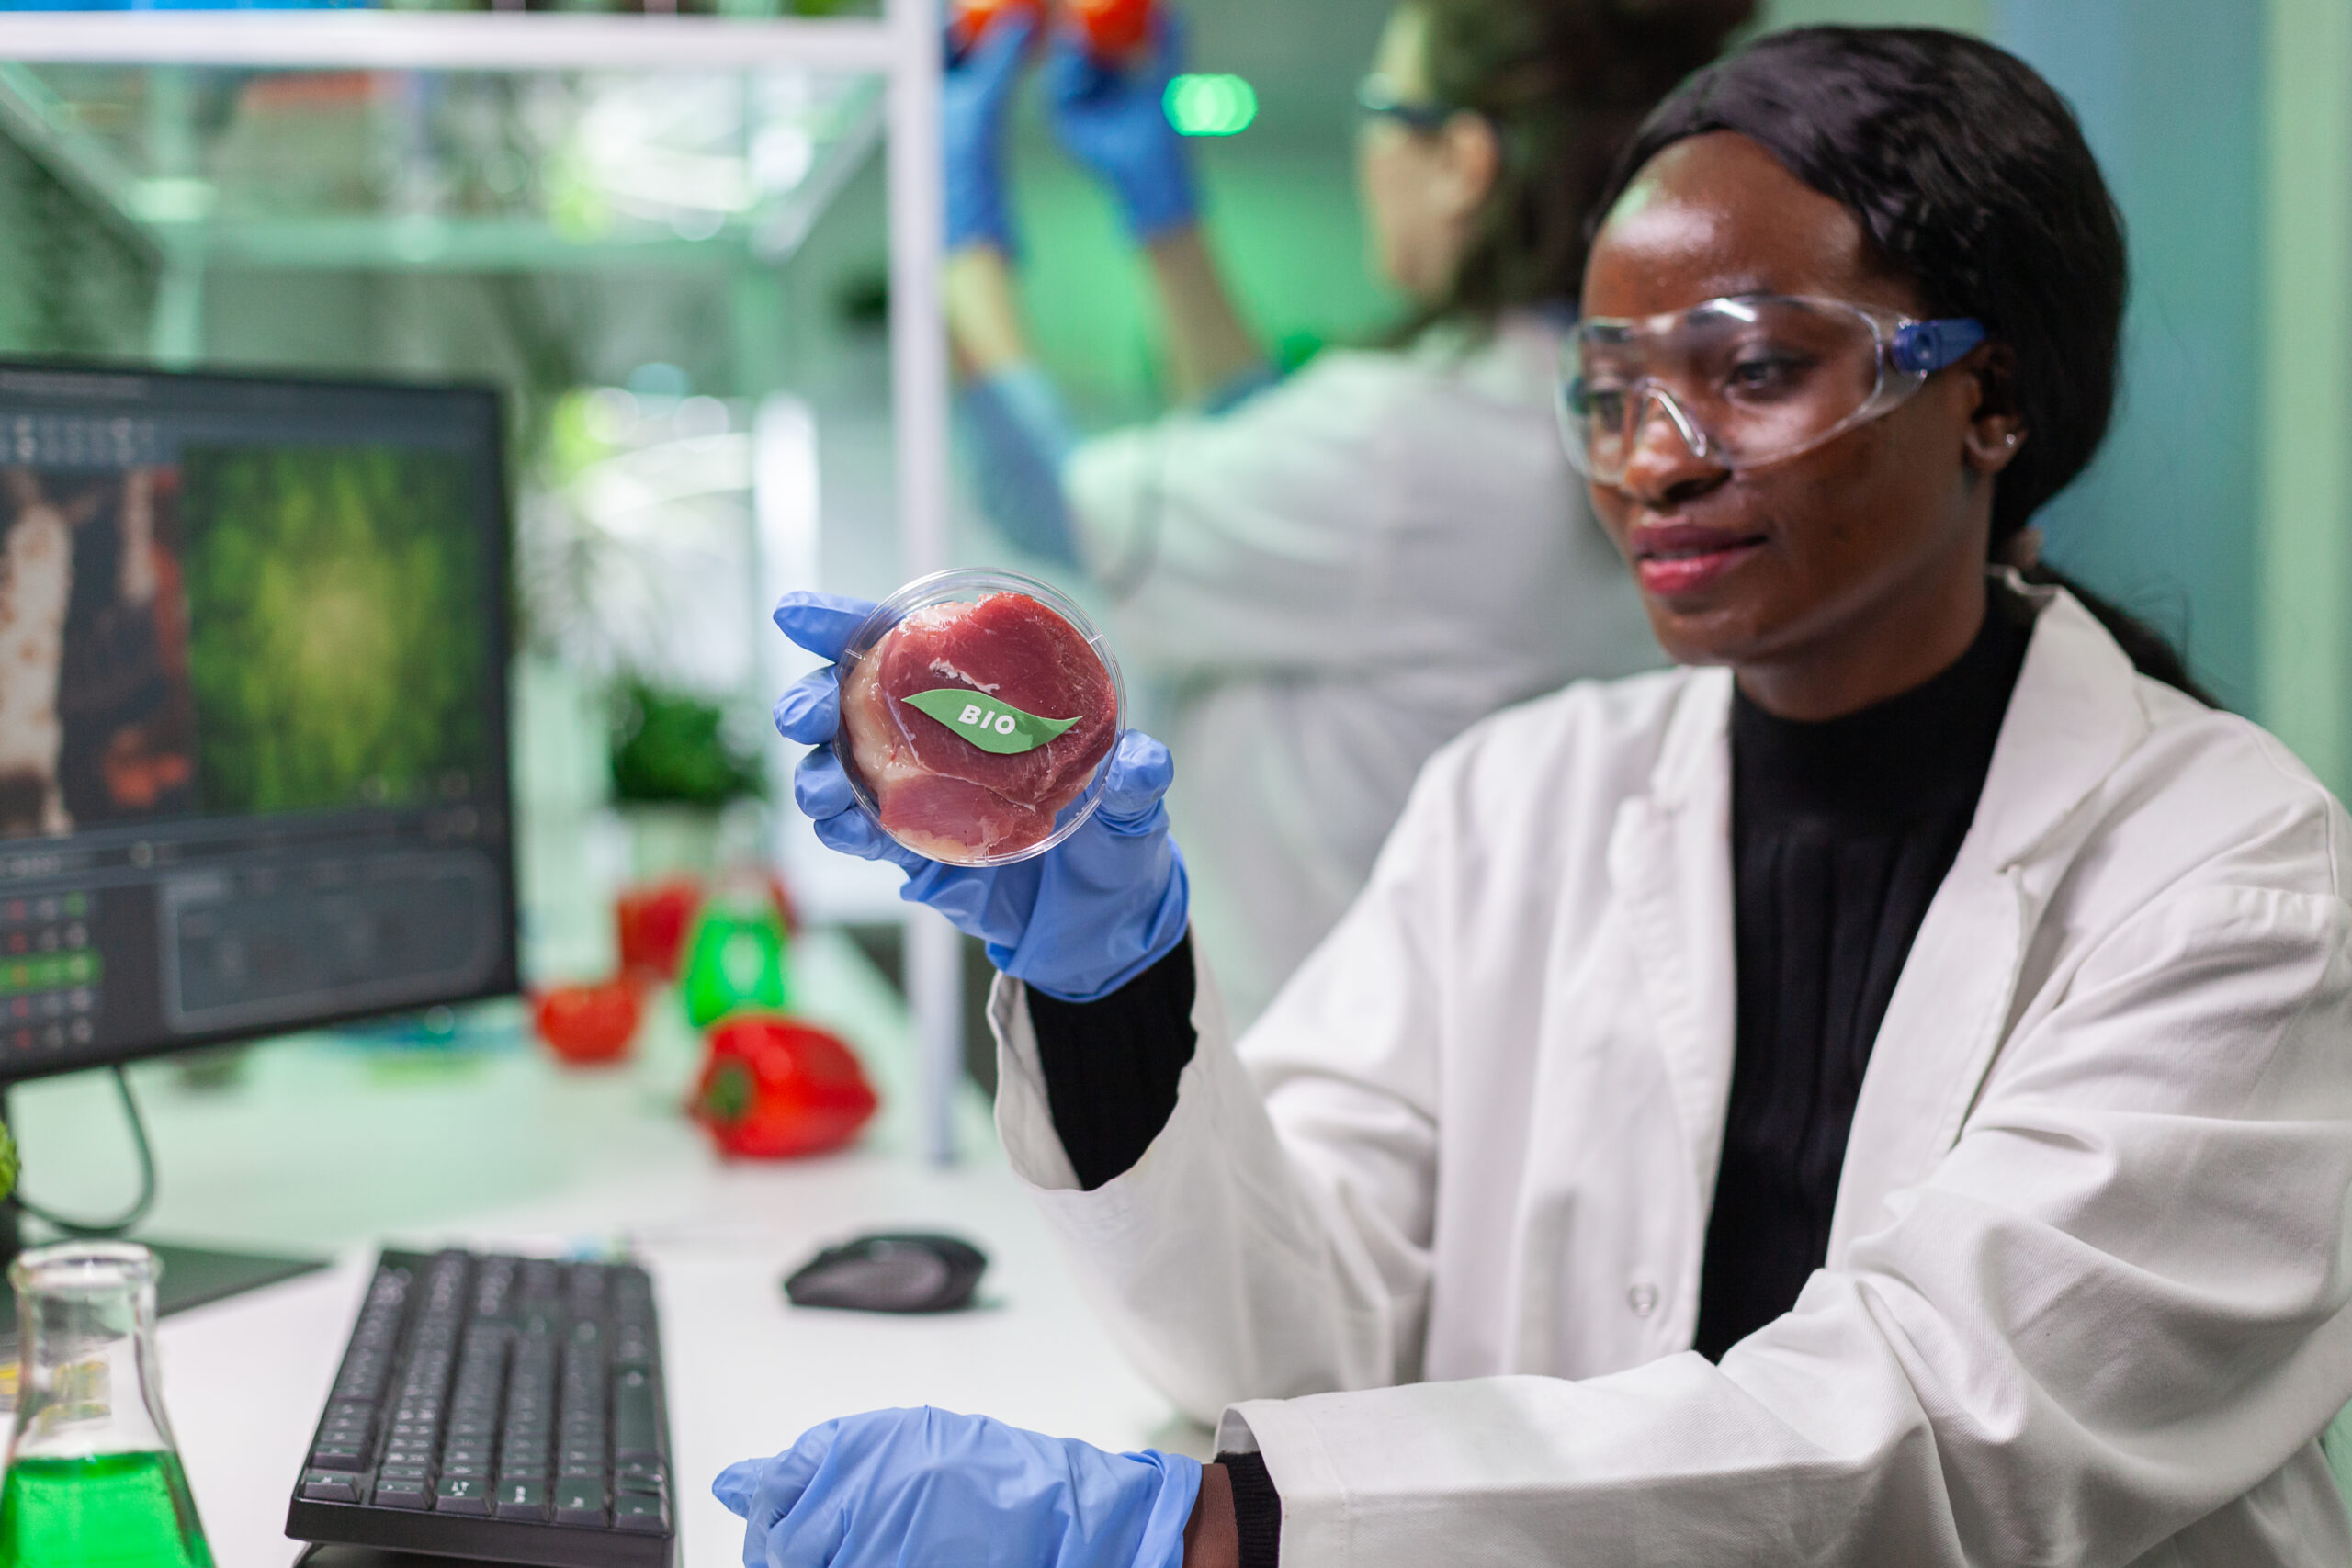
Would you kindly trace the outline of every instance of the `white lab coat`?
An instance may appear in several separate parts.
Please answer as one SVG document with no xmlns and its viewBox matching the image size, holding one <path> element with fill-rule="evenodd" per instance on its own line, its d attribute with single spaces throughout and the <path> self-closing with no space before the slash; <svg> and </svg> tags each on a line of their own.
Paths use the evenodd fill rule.
<svg viewBox="0 0 2352 1568">
<path fill-rule="evenodd" d="M 1482 345 L 1441 333 L 1408 353 L 1329 351 L 1291 379 L 1220 415 L 1182 417 L 1109 435 L 1081 447 L 1066 471 L 1064 490 L 1088 571 L 1116 597 L 1108 627 L 1121 656 L 1163 699 L 1156 720 L 1178 763 L 1170 807 L 1193 876 L 1195 931 L 1219 973 L 1234 1019 L 1251 1020 L 1354 899 L 1427 757 L 1480 716 L 1577 677 L 1623 675 L 1660 662 L 1637 597 L 1565 458 L 1552 407 L 1558 333 L 1540 318 L 1511 317 Z"/>
<path fill-rule="evenodd" d="M 1711 1364 L 1689 1349 L 1735 1050 L 1726 672 L 1678 671 L 1575 687 L 1480 725 L 1428 767 L 1365 894 L 1238 1050 L 1206 985 L 1174 1116 L 1134 1169 L 1083 1193 L 1052 1130 L 1019 985 L 998 982 L 1001 1135 L 1135 1357 L 1187 1412 L 1222 1419 L 1222 1446 L 1261 1450 L 1283 1499 L 1284 1563 L 1424 1568 L 1430 1564 L 2346 1564 L 2352 1535 L 2314 1438 L 2352 1392 L 2347 1193 L 2352 1191 L 2352 822 L 2272 737 L 2142 678 L 2076 602 L 2047 593 L 1971 830 L 1926 916 L 1880 1031 L 1853 1122 L 1826 1259 L 1792 1310 Z"/>
</svg>

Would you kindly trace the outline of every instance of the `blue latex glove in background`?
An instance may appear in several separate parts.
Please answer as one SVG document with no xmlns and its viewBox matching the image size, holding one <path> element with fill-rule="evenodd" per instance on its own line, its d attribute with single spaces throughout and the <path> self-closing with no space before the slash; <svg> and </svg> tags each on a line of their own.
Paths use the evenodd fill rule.
<svg viewBox="0 0 2352 1568">
<path fill-rule="evenodd" d="M 715 1496 L 746 1521 L 745 1568 L 1182 1568 L 1182 1535 L 1197 1497 L 1203 1467 L 1188 1458 L 1155 1451 L 1115 1455 L 1077 1441 L 1051 1438 L 982 1417 L 923 1408 L 878 1411 L 825 1422 L 775 1458 L 730 1465 L 713 1483 Z"/>
<path fill-rule="evenodd" d="M 1026 50 L 1035 32 L 1035 23 L 1025 14 L 1011 13 L 994 19 L 969 51 L 958 60 L 950 45 L 943 83 L 942 114 L 946 207 L 946 246 L 951 250 L 977 244 L 991 244 L 1010 254 L 1014 249 L 1013 223 L 1006 186 L 1004 124 Z"/>
<path fill-rule="evenodd" d="M 1198 205 L 1187 149 L 1166 116 L 1165 98 L 1171 79 L 1182 68 L 1182 27 L 1172 12 L 1161 6 L 1155 17 L 1149 53 L 1123 66 L 1106 64 L 1093 58 L 1082 38 L 1057 28 L 1051 39 L 1045 77 L 1054 130 L 1064 150 L 1113 186 L 1132 233 L 1140 243 L 1159 239 L 1197 221 Z"/>
<path fill-rule="evenodd" d="M 1186 931 L 1190 888 L 1182 859 L 1170 835 L 1163 796 L 1172 778 L 1172 762 L 1163 745 L 1133 730 L 1116 741 L 1101 806 L 1074 833 L 1042 855 L 996 868 L 958 867 L 929 861 L 896 843 L 859 807 L 832 749 L 840 712 L 838 676 L 831 667 L 797 682 L 775 705 L 775 722 L 784 738 L 817 747 L 795 773 L 795 801 L 814 821 L 820 840 L 844 853 L 888 861 L 909 874 L 901 897 L 936 908 L 956 927 L 986 942 L 989 959 L 999 970 L 1064 1001 L 1093 1001 L 1128 983 L 1173 950 Z M 774 613 L 776 625 L 796 645 L 835 660 L 875 606 L 872 602 L 806 592 L 786 595 Z"/>
</svg>

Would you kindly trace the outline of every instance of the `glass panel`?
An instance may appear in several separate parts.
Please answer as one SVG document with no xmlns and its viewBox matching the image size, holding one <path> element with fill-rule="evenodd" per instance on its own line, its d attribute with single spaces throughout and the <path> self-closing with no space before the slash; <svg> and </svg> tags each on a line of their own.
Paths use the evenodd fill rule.
<svg viewBox="0 0 2352 1568">
<path fill-rule="evenodd" d="M 827 197 L 875 145 L 882 113 L 879 78 L 776 70 L 718 73 L 264 71 L 225 68 L 0 64 L 0 112 L 43 161 L 175 254 L 277 269 L 499 271 L 627 264 L 696 267 L 746 254 L 774 262 L 796 248 Z"/>
</svg>

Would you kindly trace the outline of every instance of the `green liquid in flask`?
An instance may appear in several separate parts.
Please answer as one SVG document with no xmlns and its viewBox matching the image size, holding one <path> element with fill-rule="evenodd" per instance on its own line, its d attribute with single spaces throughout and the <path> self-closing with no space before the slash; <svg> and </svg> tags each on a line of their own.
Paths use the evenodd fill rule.
<svg viewBox="0 0 2352 1568">
<path fill-rule="evenodd" d="M 69 1459 L 26 1457 L 9 1466 L 0 1495 L 0 1568 L 214 1568 L 179 1461 L 172 1452 L 145 1451 Z"/>
</svg>

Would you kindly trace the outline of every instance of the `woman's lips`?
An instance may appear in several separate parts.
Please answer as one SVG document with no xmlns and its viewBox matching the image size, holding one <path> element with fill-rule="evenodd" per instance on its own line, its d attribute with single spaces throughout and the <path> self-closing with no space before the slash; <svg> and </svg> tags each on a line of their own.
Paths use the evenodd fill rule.
<svg viewBox="0 0 2352 1568">
<path fill-rule="evenodd" d="M 1709 586 L 1761 549 L 1766 542 L 1761 536 L 1740 536 L 1702 526 L 1680 525 L 1639 529 L 1632 540 L 1637 580 L 1645 592 L 1660 596 L 1679 596 Z"/>
</svg>

